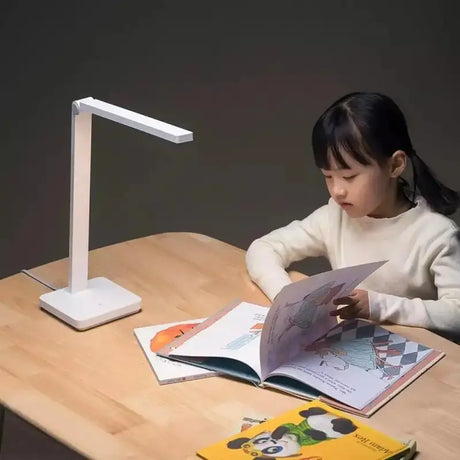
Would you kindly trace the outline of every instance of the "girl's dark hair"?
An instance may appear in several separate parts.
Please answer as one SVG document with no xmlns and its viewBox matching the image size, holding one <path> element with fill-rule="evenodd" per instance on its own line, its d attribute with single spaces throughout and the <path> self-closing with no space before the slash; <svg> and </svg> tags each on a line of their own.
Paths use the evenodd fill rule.
<svg viewBox="0 0 460 460">
<path fill-rule="evenodd" d="M 349 167 L 345 161 L 341 152 L 346 152 L 363 165 L 370 165 L 370 158 L 381 164 L 397 150 L 405 152 L 412 162 L 413 176 L 413 201 L 417 189 L 433 210 L 445 215 L 449 215 L 455 212 L 459 205 L 459 194 L 441 183 L 417 154 L 411 143 L 404 115 L 392 99 L 379 93 L 355 92 L 344 96 L 335 102 L 323 113 L 314 126 L 312 134 L 312 143 L 315 162 L 318 167 L 324 169 L 330 169 L 330 160 L 332 156 L 336 163 L 345 169 Z M 401 178 L 403 184 L 407 185 L 406 181 Z"/>
</svg>

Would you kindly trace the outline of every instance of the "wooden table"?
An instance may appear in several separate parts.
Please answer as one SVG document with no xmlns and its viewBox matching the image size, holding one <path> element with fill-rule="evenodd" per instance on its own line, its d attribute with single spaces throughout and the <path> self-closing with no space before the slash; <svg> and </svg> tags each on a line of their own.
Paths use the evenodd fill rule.
<svg viewBox="0 0 460 460">
<path fill-rule="evenodd" d="M 218 377 L 160 386 L 133 334 L 133 328 L 149 325 L 208 316 L 237 298 L 268 306 L 268 301 L 246 275 L 243 250 L 203 235 L 184 233 L 171 233 L 147 237 L 95 250 L 90 253 L 90 277 L 105 276 L 141 296 L 143 300 L 143 312 L 87 331 L 77 332 L 40 309 L 37 300 L 48 288 L 22 273 L 0 281 L 0 403 L 66 445 L 87 457 L 113 459 L 128 458 L 183 459 L 194 458 L 196 450 L 238 431 L 242 416 L 273 416 L 302 404 L 301 400 L 230 379 Z M 415 437 L 421 452 L 418 459 L 457 459 L 460 451 L 460 354 L 458 346 L 426 330 L 393 326 L 392 330 L 427 345 L 444 351 L 448 355 L 365 422 L 395 437 Z M 67 284 L 67 258 L 30 271 L 57 289 Z"/>
</svg>

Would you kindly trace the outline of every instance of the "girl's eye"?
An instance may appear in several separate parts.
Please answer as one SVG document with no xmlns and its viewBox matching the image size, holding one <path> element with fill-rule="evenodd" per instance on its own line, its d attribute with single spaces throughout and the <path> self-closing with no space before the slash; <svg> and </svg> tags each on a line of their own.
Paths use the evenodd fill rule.
<svg viewBox="0 0 460 460">
<path fill-rule="evenodd" d="M 357 176 L 355 175 L 351 175 L 353 176 L 348 176 L 343 178 L 348 181 L 349 180 L 351 180 L 355 178 Z"/>
</svg>

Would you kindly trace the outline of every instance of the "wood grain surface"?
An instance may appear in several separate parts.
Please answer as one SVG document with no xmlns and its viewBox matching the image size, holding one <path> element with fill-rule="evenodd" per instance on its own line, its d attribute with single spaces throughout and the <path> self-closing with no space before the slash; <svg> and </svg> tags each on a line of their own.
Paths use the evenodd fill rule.
<svg viewBox="0 0 460 460">
<path fill-rule="evenodd" d="M 90 277 L 105 276 L 142 297 L 142 312 L 84 332 L 77 332 L 39 308 L 38 299 L 48 288 L 22 273 L 0 281 L 0 403 L 61 442 L 87 457 L 101 459 L 149 458 L 154 459 L 194 459 L 196 450 L 237 432 L 243 416 L 260 417 L 273 416 L 302 404 L 302 400 L 227 378 L 217 377 L 160 386 L 133 334 L 133 328 L 162 323 L 204 317 L 213 313 L 236 299 L 267 305 L 269 301 L 248 278 L 244 261 L 244 251 L 225 243 L 203 235 L 186 233 L 167 233 L 142 238 L 90 251 Z M 418 459 L 457 459 L 460 448 L 460 353 L 457 345 L 423 329 L 392 326 L 392 330 L 431 347 L 444 351 L 448 355 L 365 422 L 396 438 L 416 438 L 420 452 Z M 67 258 L 32 269 L 31 273 L 58 289 L 67 285 Z M 302 274 L 292 273 L 294 279 Z"/>
</svg>

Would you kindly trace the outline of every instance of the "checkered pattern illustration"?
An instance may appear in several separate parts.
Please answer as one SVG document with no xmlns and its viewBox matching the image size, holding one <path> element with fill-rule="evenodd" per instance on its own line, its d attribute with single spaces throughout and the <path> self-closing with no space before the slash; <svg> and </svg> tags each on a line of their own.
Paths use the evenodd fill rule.
<svg viewBox="0 0 460 460">
<path fill-rule="evenodd" d="M 371 367 L 367 364 L 359 365 L 366 360 L 359 361 L 356 357 L 360 354 L 365 353 L 369 356 L 376 366 L 365 370 L 381 373 L 381 377 L 390 380 L 401 376 L 422 359 L 430 353 L 431 349 L 389 331 L 381 327 L 359 320 L 344 321 L 328 332 L 324 340 L 333 349 L 346 351 L 345 355 L 341 356 L 345 361 L 349 360 L 349 364 L 364 368 Z"/>
</svg>

